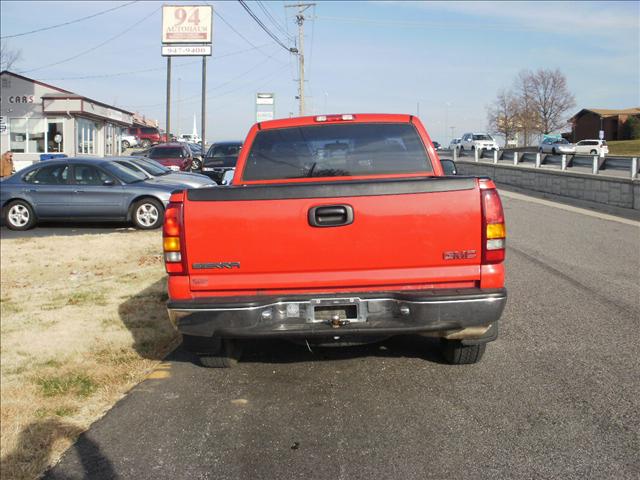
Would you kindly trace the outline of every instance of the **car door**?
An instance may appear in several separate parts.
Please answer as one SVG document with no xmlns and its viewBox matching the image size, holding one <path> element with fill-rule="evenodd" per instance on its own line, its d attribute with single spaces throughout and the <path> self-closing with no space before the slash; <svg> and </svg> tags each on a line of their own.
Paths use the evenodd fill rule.
<svg viewBox="0 0 640 480">
<path fill-rule="evenodd" d="M 41 219 L 48 218 L 59 218 L 65 216 L 71 203 L 73 196 L 74 187 L 69 184 L 70 172 L 70 166 L 65 163 L 57 164 L 47 165 L 26 174 L 23 180 L 24 184 L 24 188 L 23 193 L 25 197 L 33 206 L 36 217 Z"/>
<path fill-rule="evenodd" d="M 102 219 L 121 219 L 126 216 L 125 199 L 125 192 L 121 182 L 95 165 L 91 164 L 75 163 L 72 169 L 72 181 L 74 193 L 70 210 L 70 216 L 85 219 L 89 218 Z"/>
</svg>

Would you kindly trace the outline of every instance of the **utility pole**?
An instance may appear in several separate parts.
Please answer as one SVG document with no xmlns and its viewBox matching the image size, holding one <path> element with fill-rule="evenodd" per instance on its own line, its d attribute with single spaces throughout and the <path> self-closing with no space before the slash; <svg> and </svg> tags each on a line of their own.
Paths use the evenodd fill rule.
<svg viewBox="0 0 640 480">
<path fill-rule="evenodd" d="M 304 12 L 309 8 L 316 5 L 315 3 L 297 3 L 299 4 L 285 5 L 286 8 L 298 8 L 298 11 L 296 15 L 296 22 L 298 26 L 298 44 L 299 82 L 298 90 L 299 108 L 299 115 L 303 116 L 305 113 L 304 75 L 304 23 L 305 19 Z"/>
<path fill-rule="evenodd" d="M 176 103 L 177 108 L 177 112 L 176 133 L 178 137 L 181 135 L 180 115 L 181 115 L 180 111 L 181 95 L 181 79 L 179 76 L 178 81 L 178 98 Z"/>
</svg>

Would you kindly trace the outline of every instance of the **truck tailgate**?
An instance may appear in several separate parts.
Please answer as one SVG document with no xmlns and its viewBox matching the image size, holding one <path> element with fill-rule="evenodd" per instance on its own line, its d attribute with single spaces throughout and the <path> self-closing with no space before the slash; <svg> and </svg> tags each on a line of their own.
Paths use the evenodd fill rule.
<svg viewBox="0 0 640 480">
<path fill-rule="evenodd" d="M 191 290 L 221 294 L 256 293 L 263 291 L 286 290 L 336 291 L 371 287 L 380 289 L 429 288 L 472 284 L 480 280 L 481 222 L 480 195 L 476 179 L 432 177 L 413 180 L 258 186 L 189 190 L 184 204 L 185 243 Z M 313 207 L 349 207 L 353 213 L 352 223 L 336 226 L 312 226 L 309 212 Z"/>
</svg>

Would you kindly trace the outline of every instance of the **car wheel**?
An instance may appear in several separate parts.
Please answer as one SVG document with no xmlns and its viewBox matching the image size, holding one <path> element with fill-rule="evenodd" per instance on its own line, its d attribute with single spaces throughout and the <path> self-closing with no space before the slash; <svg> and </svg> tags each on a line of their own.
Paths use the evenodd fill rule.
<svg viewBox="0 0 640 480">
<path fill-rule="evenodd" d="M 201 160 L 193 158 L 195 159 L 192 160 L 191 169 L 193 171 L 199 170 L 203 167 L 202 166 Z"/>
<path fill-rule="evenodd" d="M 471 151 L 474 151 L 475 150 L 475 146 L 473 145 L 472 144 Z"/>
<path fill-rule="evenodd" d="M 16 200 L 9 203 L 4 210 L 4 217 L 5 223 L 9 229 L 21 231 L 30 229 L 34 227 L 36 222 L 34 211 L 30 204 L 22 200 Z"/>
<path fill-rule="evenodd" d="M 596 155 L 599 153 L 595 150 L 591 150 L 590 153 L 592 155 Z"/>
<path fill-rule="evenodd" d="M 131 148 L 130 147 L 130 145 L 128 141 L 124 140 L 122 142 L 122 148 L 125 149 Z"/>
<path fill-rule="evenodd" d="M 132 208 L 132 219 L 135 227 L 139 229 L 146 230 L 156 229 L 162 225 L 164 213 L 164 209 L 162 205 L 158 200 L 151 198 L 146 198 L 135 203 Z"/>
<path fill-rule="evenodd" d="M 543 151 L 542 147 L 539 147 L 538 151 L 539 153 L 543 153 Z"/>
<path fill-rule="evenodd" d="M 151 141 L 147 139 L 144 139 L 141 144 L 144 149 L 149 148 L 151 145 Z"/>
<path fill-rule="evenodd" d="M 552 149 L 552 154 L 555 155 L 557 154 L 555 147 L 553 148 Z"/>
<path fill-rule="evenodd" d="M 464 147 L 462 146 L 460 146 L 459 149 L 460 152 L 463 152 L 464 151 Z"/>
<path fill-rule="evenodd" d="M 443 356 L 447 363 L 454 365 L 469 364 L 473 364 L 480 361 L 486 349 L 486 343 L 475 345 L 464 345 L 459 341 L 443 340 L 442 351 Z"/>
<path fill-rule="evenodd" d="M 237 364 L 241 354 L 241 350 L 239 342 L 235 340 L 215 338 L 213 339 L 217 344 L 217 348 L 214 352 L 199 355 L 199 359 L 202 366 L 209 368 L 231 368 Z"/>
</svg>

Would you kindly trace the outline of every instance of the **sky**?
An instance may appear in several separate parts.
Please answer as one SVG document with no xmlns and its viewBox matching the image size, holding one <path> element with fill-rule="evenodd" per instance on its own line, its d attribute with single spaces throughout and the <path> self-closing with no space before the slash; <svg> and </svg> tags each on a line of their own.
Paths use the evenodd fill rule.
<svg viewBox="0 0 640 480">
<path fill-rule="evenodd" d="M 520 70 L 561 69 L 578 104 L 569 116 L 583 108 L 626 108 L 640 106 L 640 2 L 389 2 L 332 2 L 315 0 L 316 5 L 305 13 L 305 88 L 308 114 L 337 113 L 418 113 L 433 139 L 445 143 L 464 132 L 487 130 L 487 109 L 501 88 L 509 88 Z M 136 111 L 165 125 L 166 59 L 161 56 L 161 1 L 137 1 L 95 18 L 38 33 L 3 39 L 3 44 L 22 53 L 12 71 L 130 111 Z M 243 139 L 255 120 L 255 93 L 274 92 L 277 118 L 298 114 L 297 91 L 297 58 L 269 37 L 236 1 L 214 1 L 213 55 L 207 61 L 207 141 Z M 2 37 L 63 23 L 128 3 L 124 1 L 94 1 L 47 2 L 3 0 L 0 4 Z M 194 115 L 200 130 L 201 58 L 173 58 L 172 93 L 172 132 L 191 133 Z M 275 26 L 257 2 L 249 1 L 248 5 L 286 46 L 296 47 L 297 28 L 290 2 L 262 1 L 262 5 L 279 24 Z M 172 4 L 198 4 L 203 2 L 168 2 Z"/>
</svg>

